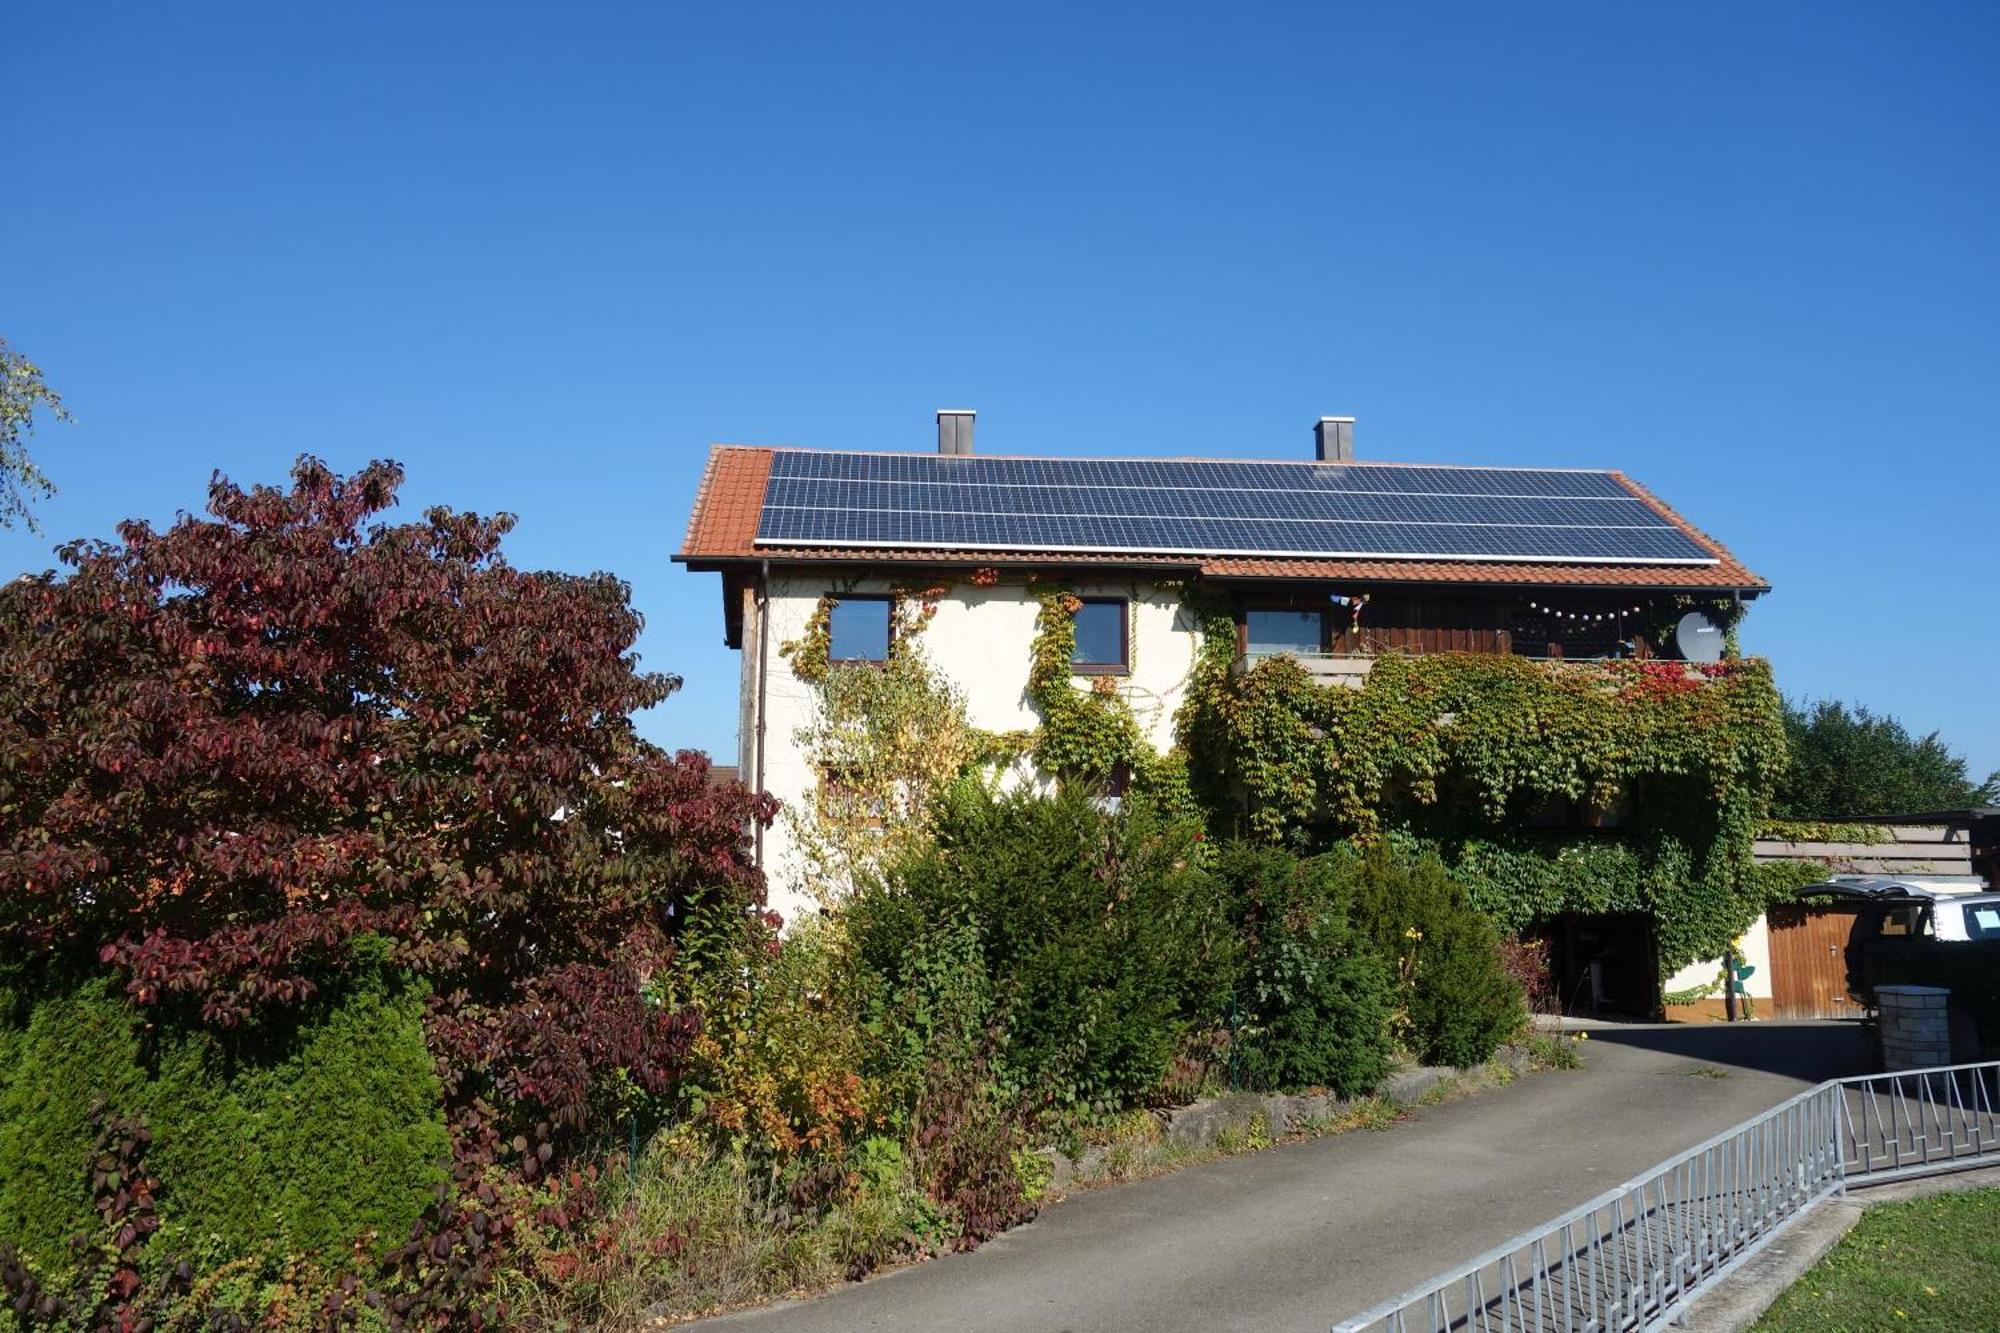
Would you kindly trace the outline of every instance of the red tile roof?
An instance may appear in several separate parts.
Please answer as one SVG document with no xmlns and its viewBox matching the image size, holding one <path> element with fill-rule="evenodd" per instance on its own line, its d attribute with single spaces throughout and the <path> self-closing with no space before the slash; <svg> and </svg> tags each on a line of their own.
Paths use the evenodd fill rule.
<svg viewBox="0 0 2000 1333">
<path fill-rule="evenodd" d="M 698 492 L 679 559 L 703 561 L 760 555 L 753 543 L 760 520 L 762 501 L 772 464 L 773 450 L 765 447 L 713 446 Z"/>
<path fill-rule="evenodd" d="M 1310 559 L 1180 555 L 1087 554 L 1020 551 L 806 547 L 758 548 L 754 541 L 775 450 L 769 447 L 717 445 L 711 451 L 678 560 L 702 568 L 763 559 L 785 564 L 862 562 L 883 565 L 1041 565 L 1173 568 L 1220 579 L 1301 579 L 1438 584 L 1711 589 L 1763 592 L 1770 586 L 1721 546 L 1623 473 L 1611 473 L 1616 480 L 1717 558 L 1714 565 L 1633 564 L 1362 559 Z"/>
</svg>

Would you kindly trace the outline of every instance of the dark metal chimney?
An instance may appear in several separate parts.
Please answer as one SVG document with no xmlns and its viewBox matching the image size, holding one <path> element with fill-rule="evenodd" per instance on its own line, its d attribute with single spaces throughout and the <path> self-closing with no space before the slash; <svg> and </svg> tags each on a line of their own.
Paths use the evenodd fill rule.
<svg viewBox="0 0 2000 1333">
<path fill-rule="evenodd" d="M 973 435 L 976 412 L 971 409 L 940 409 L 936 414 L 938 433 L 938 453 L 952 455 L 969 455 L 973 453 Z"/>
<path fill-rule="evenodd" d="M 1353 436 L 1355 417 L 1321 417 L 1315 425 L 1316 458 L 1324 462 L 1345 462 L 1353 460 Z"/>
</svg>

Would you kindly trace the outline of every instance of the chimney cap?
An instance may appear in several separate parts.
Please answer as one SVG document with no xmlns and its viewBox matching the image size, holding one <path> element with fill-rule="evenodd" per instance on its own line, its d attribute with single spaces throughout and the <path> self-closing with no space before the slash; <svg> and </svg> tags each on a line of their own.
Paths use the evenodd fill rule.
<svg viewBox="0 0 2000 1333">
<path fill-rule="evenodd" d="M 937 410 L 936 415 L 940 417 L 950 415 L 960 415 L 971 416 L 976 415 L 976 409 L 966 408 L 942 408 Z"/>
</svg>

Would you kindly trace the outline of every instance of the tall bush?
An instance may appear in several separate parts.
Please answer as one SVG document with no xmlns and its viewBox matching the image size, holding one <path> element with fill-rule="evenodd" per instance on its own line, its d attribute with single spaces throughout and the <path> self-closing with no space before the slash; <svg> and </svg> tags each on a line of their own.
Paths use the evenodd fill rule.
<svg viewBox="0 0 2000 1333">
<path fill-rule="evenodd" d="M 1392 981 L 1384 962 L 1351 926 L 1352 894 L 1342 857 L 1302 859 L 1276 847 L 1240 842 L 1227 848 L 1216 861 L 1215 879 L 1230 912 L 1240 948 L 1232 1014 L 1238 1075 L 1255 1088 L 1327 1087 L 1344 1096 L 1371 1091 L 1389 1070 Z"/>
<path fill-rule="evenodd" d="M 1525 1023 L 1524 996 L 1504 965 L 1499 937 L 1489 920 L 1470 905 L 1465 894 L 1435 855 L 1406 856 L 1380 847 L 1350 861 L 1356 926 L 1395 971 L 1401 1005 L 1400 1035 L 1412 1054 L 1427 1063 L 1467 1067 L 1484 1061 Z"/>
<path fill-rule="evenodd" d="M 0 1070 L 0 1245 L 10 1245 L 44 1270 L 67 1268 L 70 1240 L 97 1230 L 89 1168 L 101 1101 L 135 1107 L 145 1078 L 140 1062 L 139 1024 L 126 1005 L 101 980 L 62 994 L 35 996 L 16 970 L 5 993 L 7 1013 L 0 1016 L 0 1038 L 7 1058 Z"/>
<path fill-rule="evenodd" d="M 876 891 L 882 900 L 858 905 L 852 920 L 858 947 L 888 992 L 907 990 L 920 969 L 973 948 L 979 975 L 970 990 L 985 992 L 1004 1019 L 1006 1038 L 995 1056 L 997 1078 L 1050 1114 L 1101 1112 L 1130 1104 L 1155 1090 L 1193 1013 L 1213 1013 L 1225 947 L 1223 919 L 1205 876 L 1191 863 L 1195 830 L 1136 802 L 1109 816 L 1082 794 L 994 796 L 969 783 L 958 791 L 941 817 L 936 845 L 899 863 Z"/>
</svg>

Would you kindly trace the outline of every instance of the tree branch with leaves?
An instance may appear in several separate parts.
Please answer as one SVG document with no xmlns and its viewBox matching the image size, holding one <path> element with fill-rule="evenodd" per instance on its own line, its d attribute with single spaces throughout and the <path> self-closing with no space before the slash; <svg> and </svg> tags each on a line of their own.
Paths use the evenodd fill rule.
<svg viewBox="0 0 2000 1333">
<path fill-rule="evenodd" d="M 0 527 L 10 527 L 20 520 L 31 531 L 40 531 L 29 507 L 31 501 L 54 494 L 55 487 L 28 454 L 25 440 L 34 433 L 37 411 L 45 411 L 59 422 L 73 420 L 58 394 L 46 384 L 41 368 L 0 337 Z"/>
</svg>

